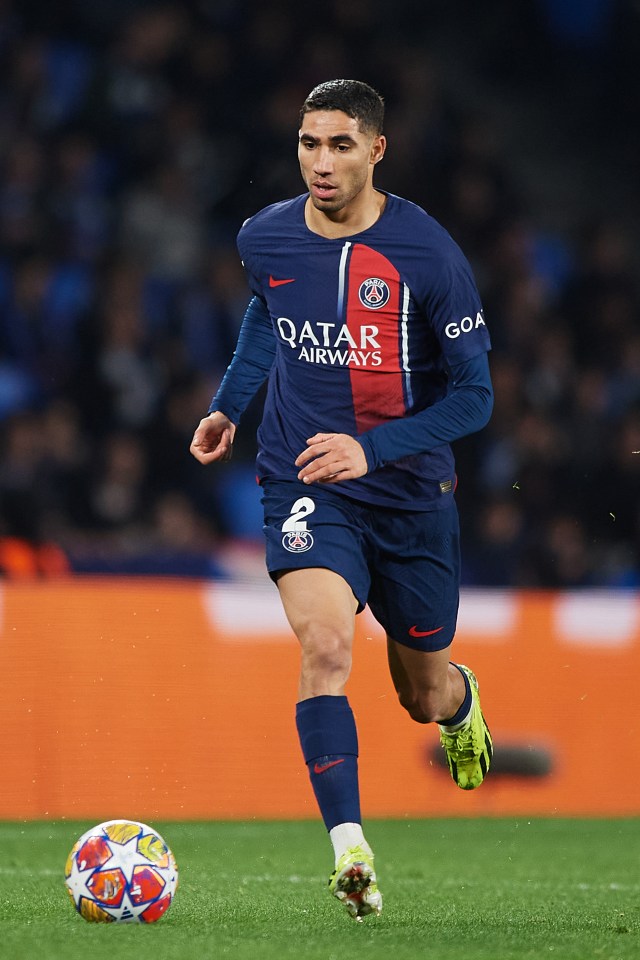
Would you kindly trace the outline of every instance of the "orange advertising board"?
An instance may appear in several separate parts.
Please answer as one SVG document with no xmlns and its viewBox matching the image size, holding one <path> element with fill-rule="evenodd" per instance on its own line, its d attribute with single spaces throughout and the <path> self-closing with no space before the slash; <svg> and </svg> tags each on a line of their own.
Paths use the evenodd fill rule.
<svg viewBox="0 0 640 960">
<path fill-rule="evenodd" d="M 1 595 L 0 673 L 1 770 L 0 819 L 122 817 L 143 819 L 314 818 L 317 812 L 296 736 L 294 719 L 298 650 L 281 610 L 275 588 L 268 581 L 223 583 L 164 580 L 72 578 L 39 582 L 3 584 Z M 413 723 L 398 705 L 386 667 L 384 636 L 367 611 L 358 617 L 353 670 L 348 692 L 359 727 L 362 806 L 365 817 L 460 815 L 640 815 L 640 779 L 634 776 L 632 758 L 640 757 L 640 720 L 635 702 L 640 665 L 640 597 L 632 592 L 547 593 L 468 591 L 463 594 L 459 628 L 451 656 L 472 667 L 479 677 L 484 709 L 495 740 L 496 769 L 477 792 L 459 791 L 438 761 L 437 728 Z"/>
</svg>

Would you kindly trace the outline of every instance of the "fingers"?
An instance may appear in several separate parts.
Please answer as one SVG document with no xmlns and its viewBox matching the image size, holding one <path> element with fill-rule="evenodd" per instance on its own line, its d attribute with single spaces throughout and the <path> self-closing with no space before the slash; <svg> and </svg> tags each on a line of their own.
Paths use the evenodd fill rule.
<svg viewBox="0 0 640 960">
<path fill-rule="evenodd" d="M 336 439 L 336 435 L 330 434 L 317 434 L 307 440 L 308 447 L 302 451 L 295 461 L 295 466 L 302 466 L 330 449 L 329 443 Z"/>
<path fill-rule="evenodd" d="M 298 479 L 302 480 L 305 484 L 310 484 L 316 482 L 334 483 L 339 481 L 353 478 L 356 474 L 352 472 L 350 464 L 343 462 L 327 462 L 323 458 L 316 460 L 299 472 Z"/>
<path fill-rule="evenodd" d="M 208 444 L 204 445 L 194 440 L 190 447 L 191 454 L 201 463 L 205 465 L 217 461 L 222 461 L 230 459 L 230 453 L 226 446 L 220 443 L 212 450 Z"/>
<path fill-rule="evenodd" d="M 232 456 L 232 445 L 225 446 L 220 445 L 213 451 L 206 452 L 198 448 L 195 444 L 191 444 L 190 451 L 197 460 L 204 465 L 214 462 L 228 462 Z"/>
<path fill-rule="evenodd" d="M 342 434 L 317 434 L 308 440 L 308 447 L 296 458 L 295 465 L 301 468 L 297 478 L 307 484 L 317 482 L 334 483 L 363 476 L 367 471 L 366 457 L 360 444 L 352 437 Z"/>
<path fill-rule="evenodd" d="M 225 462 L 231 460 L 233 445 L 233 438 L 232 431 L 227 427 L 221 431 L 209 421 L 203 420 L 195 432 L 189 449 L 191 453 L 200 463 L 205 464 L 218 461 Z"/>
</svg>

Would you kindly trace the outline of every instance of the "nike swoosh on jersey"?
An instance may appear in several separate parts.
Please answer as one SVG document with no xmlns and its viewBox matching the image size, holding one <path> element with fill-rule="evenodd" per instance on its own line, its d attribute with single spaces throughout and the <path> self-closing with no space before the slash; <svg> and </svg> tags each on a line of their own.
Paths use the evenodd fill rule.
<svg viewBox="0 0 640 960">
<path fill-rule="evenodd" d="M 269 287 L 276 287 L 294 282 L 295 282 L 295 278 L 287 279 L 276 279 L 270 275 L 269 280 Z"/>
<path fill-rule="evenodd" d="M 418 638 L 429 636 L 439 632 L 443 629 L 443 626 L 427 631 L 421 631 L 417 630 L 417 625 L 415 625 L 410 628 L 408 632 L 410 636 Z"/>
<path fill-rule="evenodd" d="M 316 762 L 314 765 L 314 774 L 321 774 L 331 768 L 344 762 L 344 758 L 341 758 L 321 765 Z"/>
</svg>

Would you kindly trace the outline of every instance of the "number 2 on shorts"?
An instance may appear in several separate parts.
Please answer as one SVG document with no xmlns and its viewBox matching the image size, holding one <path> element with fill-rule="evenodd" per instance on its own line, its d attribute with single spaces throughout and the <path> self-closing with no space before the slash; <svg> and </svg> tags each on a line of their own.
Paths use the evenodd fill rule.
<svg viewBox="0 0 640 960">
<path fill-rule="evenodd" d="M 301 497 L 295 501 L 292 507 L 290 516 L 285 521 L 282 527 L 282 533 L 293 532 L 307 531 L 307 523 L 305 518 L 315 511 L 315 502 L 309 497 Z"/>
</svg>

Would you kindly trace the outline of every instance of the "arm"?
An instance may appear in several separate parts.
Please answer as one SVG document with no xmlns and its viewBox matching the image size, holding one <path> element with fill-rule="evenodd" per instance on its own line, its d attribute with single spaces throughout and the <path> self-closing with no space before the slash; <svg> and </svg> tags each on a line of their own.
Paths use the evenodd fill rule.
<svg viewBox="0 0 640 960">
<path fill-rule="evenodd" d="M 196 429 L 190 448 L 191 454 L 203 464 L 230 459 L 236 427 L 248 404 L 268 376 L 275 356 L 276 343 L 269 315 L 265 305 L 258 297 L 254 297 L 248 305 L 239 334 L 234 356 L 210 405 L 208 416 L 202 419 Z"/>
<path fill-rule="evenodd" d="M 442 444 L 449 443 L 482 429 L 488 423 L 493 407 L 493 394 L 487 354 L 483 353 L 451 367 L 452 390 L 443 400 L 408 418 L 391 421 L 367 431 L 358 438 L 364 450 L 369 470 L 408 455 L 424 453 Z"/>
<path fill-rule="evenodd" d="M 453 390 L 441 401 L 410 417 L 393 420 L 374 428 L 355 438 L 342 434 L 317 434 L 307 441 L 308 446 L 295 461 L 301 469 L 297 477 L 307 483 L 318 481 L 335 482 L 359 477 L 385 464 L 409 455 L 424 453 L 442 444 L 448 443 L 481 429 L 488 422 L 493 406 L 493 396 L 487 354 L 483 353 L 451 367 Z"/>
<path fill-rule="evenodd" d="M 224 410 L 230 420 L 237 425 L 248 404 L 268 376 L 275 356 L 276 342 L 269 314 L 263 301 L 254 296 L 248 306 L 240 330 L 233 358 L 209 407 L 209 412 Z"/>
</svg>

